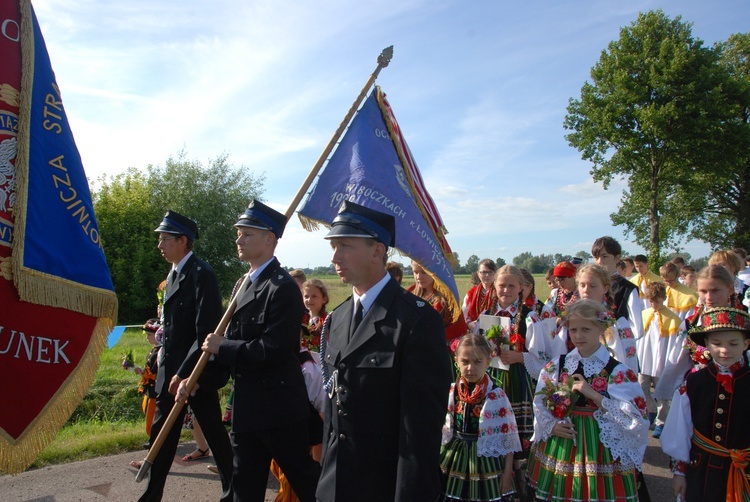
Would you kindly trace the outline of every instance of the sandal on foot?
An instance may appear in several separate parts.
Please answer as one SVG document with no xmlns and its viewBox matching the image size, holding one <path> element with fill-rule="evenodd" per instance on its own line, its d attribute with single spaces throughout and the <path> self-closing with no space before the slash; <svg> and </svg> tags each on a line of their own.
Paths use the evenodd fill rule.
<svg viewBox="0 0 750 502">
<path fill-rule="evenodd" d="M 193 461 L 209 456 L 209 447 L 204 450 L 197 448 L 196 450 L 189 454 L 185 455 L 182 459 L 184 461 Z M 196 453 L 200 454 L 197 456 L 195 456 L 195 452 Z"/>
</svg>

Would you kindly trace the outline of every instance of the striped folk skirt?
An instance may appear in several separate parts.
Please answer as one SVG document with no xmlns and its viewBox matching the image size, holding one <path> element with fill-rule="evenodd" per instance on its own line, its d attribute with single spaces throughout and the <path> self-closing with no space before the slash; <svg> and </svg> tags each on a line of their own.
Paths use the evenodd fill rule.
<svg viewBox="0 0 750 502">
<path fill-rule="evenodd" d="M 442 491 L 443 495 L 439 500 L 448 501 L 454 500 L 461 501 L 497 501 L 514 500 L 515 490 L 504 495 L 500 493 L 500 479 L 504 470 L 504 457 L 477 457 L 477 435 L 461 434 L 456 433 L 452 439 L 441 448 L 440 460 Z"/>
<path fill-rule="evenodd" d="M 575 408 L 570 418 L 574 425 L 577 433 L 576 446 L 571 439 L 553 436 L 536 444 L 529 458 L 527 473 L 529 480 L 529 487 L 535 491 L 536 500 L 555 501 L 567 501 L 615 502 L 638 501 L 637 485 L 634 466 L 624 467 L 619 460 L 614 460 L 609 449 L 604 446 L 599 438 L 600 430 L 598 423 L 593 415 L 594 408 Z"/>
</svg>

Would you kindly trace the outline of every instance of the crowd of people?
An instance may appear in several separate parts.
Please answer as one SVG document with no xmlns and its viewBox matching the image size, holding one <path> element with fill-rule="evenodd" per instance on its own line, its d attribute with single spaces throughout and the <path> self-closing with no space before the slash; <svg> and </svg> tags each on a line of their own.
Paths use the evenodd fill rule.
<svg viewBox="0 0 750 502">
<path fill-rule="evenodd" d="M 413 260 L 414 286 L 401 288 L 402 268 L 386 258 L 395 241 L 394 216 L 345 201 L 327 234 L 337 275 L 352 288 L 352 296 L 331 310 L 326 285 L 298 270 L 288 273 L 273 255 L 286 225 L 286 216 L 255 200 L 235 224 L 237 252 L 251 269 L 235 283 L 226 331 L 214 334 L 221 316 L 215 272 L 191 251 L 199 230 L 191 219 L 170 210 L 156 229 L 161 253 L 171 265 L 158 324 L 162 334 L 149 360 L 150 444 L 154 443 L 174 403 L 187 401 L 214 456 L 222 484 L 221 500 L 263 501 L 269 470 L 281 481 L 278 501 L 375 501 L 650 500 L 641 465 L 650 433 L 672 459 L 674 494 L 684 500 L 747 500 L 750 433 L 744 425 L 750 409 L 750 381 L 747 351 L 750 344 L 750 320 L 744 295 L 750 276 L 743 250 L 715 252 L 706 268 L 696 271 L 677 258 L 651 273 L 646 256 L 622 257 L 619 242 L 608 236 L 594 241 L 592 263 L 559 262 L 546 276 L 552 292 L 546 299 L 536 297 L 534 277 L 527 270 L 480 260 L 475 284 L 467 293 L 458 313 L 427 269 Z M 180 435 L 175 427 L 157 453 L 142 500 L 160 500 Z M 232 376 L 233 386 L 229 436 L 224 428 L 217 392 Z M 187 379 L 202 351 L 212 356 L 194 389 L 187 389 Z"/>
</svg>

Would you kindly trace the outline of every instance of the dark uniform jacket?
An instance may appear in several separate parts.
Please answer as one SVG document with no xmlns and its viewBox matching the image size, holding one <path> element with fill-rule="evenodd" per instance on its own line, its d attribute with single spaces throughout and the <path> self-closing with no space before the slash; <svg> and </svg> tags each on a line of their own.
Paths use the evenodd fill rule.
<svg viewBox="0 0 750 502">
<path fill-rule="evenodd" d="M 334 380 L 332 397 L 326 400 L 322 466 L 322 472 L 316 495 L 320 501 L 434 501 L 439 493 L 439 453 L 451 379 L 451 364 L 441 317 L 429 303 L 407 292 L 391 278 L 366 314 L 349 343 L 349 332 L 353 310 L 351 297 L 331 314 L 330 335 L 323 363 Z"/>
<path fill-rule="evenodd" d="M 159 368 L 156 383 L 156 394 L 167 393 L 171 378 L 177 374 L 183 379 L 189 376 L 201 354 L 200 348 L 206 336 L 216 328 L 222 316 L 222 306 L 217 276 L 209 264 L 193 254 L 185 263 L 172 287 L 165 290 L 164 301 L 164 338 L 163 342 L 164 352 L 164 360 Z M 228 375 L 215 364 L 210 363 L 199 381 L 200 385 L 209 385 L 209 381 L 216 380 L 215 375 L 219 373 L 218 382 L 214 381 L 213 388 L 220 388 L 226 383 Z"/>
<path fill-rule="evenodd" d="M 750 428 L 748 427 L 750 414 L 750 367 L 748 363 L 747 355 L 743 355 L 746 364 L 734 373 L 733 392 L 727 392 L 717 380 L 718 369 L 714 363 L 710 363 L 704 368 L 687 376 L 687 392 L 691 405 L 691 416 L 694 428 L 708 438 L 726 448 L 743 450 L 750 447 Z M 722 501 L 726 499 L 727 481 L 731 459 L 709 453 L 692 443 L 690 454 L 691 463 L 686 473 L 687 488 L 686 493 L 686 501 Z M 745 468 L 746 475 L 750 474 L 750 468 Z"/>
<path fill-rule="evenodd" d="M 237 304 L 226 333 L 227 340 L 222 343 L 218 354 L 220 362 L 231 366 L 235 381 L 235 392 L 232 427 L 233 432 L 249 432 L 278 427 L 303 420 L 308 417 L 309 406 L 306 389 L 297 354 L 300 347 L 300 328 L 304 310 L 301 292 L 296 282 L 280 265 L 275 257 L 246 290 L 236 292 Z"/>
</svg>

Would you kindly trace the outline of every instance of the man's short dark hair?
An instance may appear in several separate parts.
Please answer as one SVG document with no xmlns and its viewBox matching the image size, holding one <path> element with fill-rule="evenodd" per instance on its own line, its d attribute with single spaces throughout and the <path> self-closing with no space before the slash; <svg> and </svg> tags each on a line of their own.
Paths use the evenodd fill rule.
<svg viewBox="0 0 750 502">
<path fill-rule="evenodd" d="M 648 263 L 648 259 L 645 255 L 641 254 L 639 254 L 634 256 L 634 262 L 647 263 Z"/>
<path fill-rule="evenodd" d="M 617 256 L 621 255 L 622 250 L 621 246 L 617 240 L 616 241 L 613 237 L 606 236 L 596 239 L 592 247 L 592 254 L 596 259 L 602 251 L 605 251 L 613 256 Z"/>
</svg>

